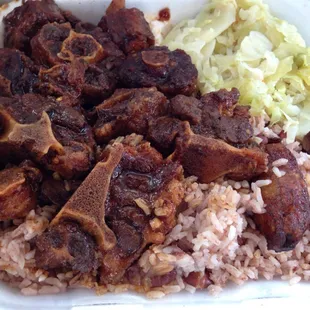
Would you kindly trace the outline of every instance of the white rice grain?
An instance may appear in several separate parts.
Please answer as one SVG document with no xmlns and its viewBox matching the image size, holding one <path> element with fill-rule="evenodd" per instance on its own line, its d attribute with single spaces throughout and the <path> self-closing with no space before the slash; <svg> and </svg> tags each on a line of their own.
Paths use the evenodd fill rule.
<svg viewBox="0 0 310 310">
<path fill-rule="evenodd" d="M 285 171 L 281 171 L 278 167 L 273 167 L 272 170 L 275 175 L 280 178 L 286 174 L 286 173 Z"/>
<path fill-rule="evenodd" d="M 154 291 L 150 291 L 146 293 L 146 297 L 152 299 L 156 299 L 163 298 L 165 295 L 165 293 L 161 291 L 157 291 L 153 290 Z"/>
<path fill-rule="evenodd" d="M 258 180 L 260 181 L 256 181 L 255 184 L 258 185 L 256 186 L 260 188 L 261 187 L 270 185 L 272 182 L 271 180 Z"/>
<path fill-rule="evenodd" d="M 274 167 L 278 167 L 282 166 L 287 165 L 288 161 L 288 159 L 282 158 L 281 158 L 277 160 L 272 163 L 273 168 Z"/>
</svg>

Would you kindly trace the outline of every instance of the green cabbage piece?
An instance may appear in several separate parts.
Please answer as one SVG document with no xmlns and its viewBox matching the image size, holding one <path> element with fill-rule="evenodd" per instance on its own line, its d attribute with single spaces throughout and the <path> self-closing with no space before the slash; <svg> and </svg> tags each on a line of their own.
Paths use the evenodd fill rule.
<svg viewBox="0 0 310 310">
<path fill-rule="evenodd" d="M 166 37 L 162 43 L 172 50 L 179 48 L 185 50 L 191 57 L 199 72 L 199 87 L 201 92 L 205 93 L 223 88 L 237 87 L 241 92 L 240 103 L 244 105 L 250 105 L 252 115 L 267 114 L 272 124 L 279 123 L 287 133 L 287 142 L 293 142 L 296 138 L 301 138 L 310 131 L 310 49 L 306 47 L 305 42 L 294 26 L 273 16 L 269 11 L 269 7 L 260 0 L 211 0 L 195 19 L 186 20 L 176 25 Z"/>
</svg>

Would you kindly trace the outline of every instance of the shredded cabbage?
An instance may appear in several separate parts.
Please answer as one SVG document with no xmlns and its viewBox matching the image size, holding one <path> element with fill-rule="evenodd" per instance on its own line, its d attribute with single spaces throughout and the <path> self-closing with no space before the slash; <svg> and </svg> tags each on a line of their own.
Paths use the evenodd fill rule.
<svg viewBox="0 0 310 310">
<path fill-rule="evenodd" d="M 310 49 L 306 47 L 304 40 L 297 31 L 296 27 L 271 15 L 269 7 L 260 0 L 211 0 L 195 19 L 186 20 L 176 25 L 166 37 L 162 43 L 172 50 L 179 48 L 185 50 L 191 57 L 199 72 L 199 90 L 204 93 L 224 88 L 238 87 L 240 91 L 240 104 L 251 105 L 251 114 L 256 115 L 267 114 L 272 124 L 281 123 L 287 134 L 287 142 L 293 142 L 296 138 L 301 138 L 310 131 Z"/>
</svg>

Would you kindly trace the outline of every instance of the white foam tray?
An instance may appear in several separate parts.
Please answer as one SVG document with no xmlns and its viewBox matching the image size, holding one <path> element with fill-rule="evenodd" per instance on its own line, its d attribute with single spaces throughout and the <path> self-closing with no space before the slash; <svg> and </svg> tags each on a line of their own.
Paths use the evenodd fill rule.
<svg viewBox="0 0 310 310">
<path fill-rule="evenodd" d="M 94 292 L 89 290 L 71 290 L 63 294 L 47 296 L 26 297 L 0 283 L 0 309 L 23 309 L 27 310 L 44 309 L 66 310 L 73 309 L 84 310 L 103 309 L 121 309 L 125 308 L 137 310 L 146 308 L 159 309 L 225 309 L 254 309 L 282 307 L 288 309 L 309 308 L 310 302 L 310 283 L 303 282 L 293 286 L 281 281 L 261 281 L 249 282 L 243 286 L 230 285 L 217 298 L 211 297 L 205 292 L 198 292 L 194 294 L 182 293 L 168 296 L 160 300 L 148 300 L 142 296 L 134 293 L 108 294 L 101 296 L 96 296 Z M 275 14 L 279 17 L 295 24 L 310 46 L 310 0 L 265 0 Z M 197 14 L 207 0 L 126 0 L 128 7 L 137 7 L 147 13 L 156 13 L 164 7 L 169 7 L 172 15 L 172 21 L 176 22 L 187 17 L 192 17 Z M 111 0 L 55 0 L 61 7 L 71 11 L 84 21 L 97 23 Z M 2 43 L 3 27 L 2 22 L 3 16 L 20 4 L 21 0 L 11 2 L 6 10 L 0 10 L 0 47 Z M 0 1 L 0 4 L 8 1 Z"/>
</svg>

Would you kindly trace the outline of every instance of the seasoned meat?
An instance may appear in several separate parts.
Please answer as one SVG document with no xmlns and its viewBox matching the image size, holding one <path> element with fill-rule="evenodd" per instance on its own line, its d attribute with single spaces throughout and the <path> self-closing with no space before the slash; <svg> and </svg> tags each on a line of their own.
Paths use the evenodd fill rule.
<svg viewBox="0 0 310 310">
<path fill-rule="evenodd" d="M 292 153 L 281 143 L 275 143 L 266 145 L 266 151 L 269 156 L 269 168 L 268 172 L 260 176 L 261 179 L 270 179 L 272 183 L 261 188 L 263 199 L 266 205 L 266 213 L 254 215 L 254 220 L 260 232 L 266 237 L 268 244 L 268 248 L 277 251 L 284 251 L 293 249 L 301 239 L 304 233 L 309 226 L 310 220 L 310 202 L 306 183 L 299 168 L 296 160 Z M 287 164 L 278 168 L 286 173 L 283 177 L 279 177 L 275 175 L 272 169 L 272 163 L 277 160 L 283 158 L 288 160 Z"/>
<path fill-rule="evenodd" d="M 111 35 L 112 39 L 126 54 L 142 50 L 149 47 L 154 45 L 155 41 L 154 36 L 149 26 L 144 17 L 144 14 L 139 10 L 135 8 L 127 9 L 123 8 L 115 11 L 110 10 L 109 14 L 103 17 L 98 26 L 104 30 L 108 30 L 109 34 Z"/>
<path fill-rule="evenodd" d="M 188 121 L 191 125 L 196 125 L 201 123 L 202 117 L 202 111 L 203 105 L 199 100 L 194 97 L 189 97 L 182 95 L 177 95 L 177 96 L 173 98 L 170 102 L 170 109 L 171 115 L 179 119 L 184 121 Z"/>
<path fill-rule="evenodd" d="M 192 62 L 190 56 L 183 51 L 178 49 L 174 51 L 169 51 L 167 47 L 163 46 L 161 47 L 152 47 L 128 56 L 121 66 L 119 74 L 121 83 L 126 87 L 132 88 L 141 87 L 150 87 L 155 86 L 162 92 L 167 95 L 172 96 L 180 94 L 187 95 L 191 95 L 196 89 L 198 75 L 198 71 Z"/>
<path fill-rule="evenodd" d="M 0 161 L 18 160 L 29 158 L 43 165 L 50 170 L 55 171 L 67 178 L 71 178 L 88 172 L 91 167 L 94 153 L 94 142 L 91 129 L 87 124 L 82 114 L 75 109 L 70 107 L 62 106 L 57 102 L 49 98 L 45 98 L 39 95 L 31 94 L 9 98 L 0 97 L 0 122 L 1 126 L 0 141 Z"/>
<path fill-rule="evenodd" d="M 98 264 L 96 254 L 96 244 L 92 237 L 81 229 L 77 223 L 62 223 L 49 229 L 42 235 L 36 239 L 36 250 L 35 257 L 37 266 L 44 269 L 63 268 L 67 268 L 84 273 L 89 272 L 97 268 Z"/>
<path fill-rule="evenodd" d="M 22 95 L 29 92 L 32 92 L 34 84 L 36 83 L 37 77 L 37 69 L 31 60 L 21 52 L 14 49 L 2 48 L 0 51 L 0 95 L 9 97 L 17 94 Z"/>
<path fill-rule="evenodd" d="M 179 119 L 189 121 L 192 131 L 197 134 L 221 139 L 231 144 L 245 144 L 253 135 L 253 129 L 250 123 L 250 116 L 248 112 L 249 108 L 247 107 L 237 105 L 239 97 L 239 92 L 235 87 L 231 91 L 223 90 L 209 93 L 203 96 L 200 101 L 195 98 L 179 95 L 172 99 L 170 104 L 171 114 Z"/>
<path fill-rule="evenodd" d="M 121 64 L 125 58 L 124 54 L 112 40 L 110 35 L 106 32 L 105 32 L 99 27 L 97 27 L 89 23 L 81 23 L 76 24 L 75 30 L 76 32 L 90 35 L 94 37 L 98 43 L 100 43 L 103 48 L 104 53 L 103 60 L 99 63 L 95 65 L 102 70 L 107 70 L 112 71 L 116 77 L 118 74 L 118 68 Z"/>
<path fill-rule="evenodd" d="M 91 35 L 78 33 L 72 30 L 71 30 L 68 37 L 63 41 L 61 49 L 59 53 L 58 52 L 58 57 L 63 60 L 72 62 L 72 61 L 81 59 L 90 64 L 98 62 L 105 58 L 105 52 L 103 48 Z"/>
<path fill-rule="evenodd" d="M 78 98 L 81 94 L 83 89 L 84 84 L 86 65 L 81 61 L 77 60 L 69 64 L 62 64 L 56 65 L 49 69 L 45 69 L 41 68 L 39 73 L 39 77 L 38 88 L 41 94 L 46 95 L 50 95 L 58 97 L 61 96 L 68 95 L 74 98 Z"/>
<path fill-rule="evenodd" d="M 147 138 L 154 146 L 158 150 L 162 153 L 166 155 L 170 154 L 174 151 L 176 138 L 183 136 L 190 132 L 190 127 L 188 123 L 180 120 L 179 119 L 166 116 L 163 116 L 151 121 L 150 120 Z"/>
<path fill-rule="evenodd" d="M 114 173 L 111 180 L 110 187 L 109 199 L 106 204 L 106 214 L 107 222 L 115 234 L 117 239 L 117 245 L 104 256 L 101 271 L 101 280 L 105 283 L 117 283 L 123 275 L 128 267 L 138 258 L 147 244 L 152 243 L 160 243 L 164 241 L 165 234 L 171 230 L 175 224 L 175 220 L 176 210 L 182 199 L 184 194 L 183 188 L 181 184 L 182 174 L 182 167 L 177 163 L 167 161 L 163 161 L 162 156 L 145 141 L 133 147 L 133 142 L 130 140 L 123 142 L 125 144 L 122 158 Z"/>
<path fill-rule="evenodd" d="M 168 101 L 164 95 L 156 90 L 156 88 L 144 88 L 140 89 L 120 89 L 116 90 L 112 97 L 106 100 L 100 105 L 96 107 L 98 116 L 98 120 L 94 128 L 95 137 L 98 143 L 108 142 L 111 138 L 115 138 L 120 135 L 124 135 L 132 133 L 142 134 L 146 134 L 148 129 L 148 122 L 161 116 L 166 114 Z"/>
<path fill-rule="evenodd" d="M 209 183 L 220 177 L 225 175 L 234 180 L 250 180 L 266 171 L 267 167 L 267 155 L 259 149 L 252 149 L 244 148 L 238 149 L 220 140 L 199 135 L 192 134 L 186 139 L 178 138 L 176 151 L 171 155 L 172 159 L 180 161 L 188 175 L 194 175 L 198 177 L 200 182 Z"/>
<path fill-rule="evenodd" d="M 171 99 L 169 106 L 169 116 L 165 116 L 151 121 L 149 125 L 148 138 L 154 145 L 159 150 L 166 155 L 171 154 L 174 150 L 176 138 L 181 137 L 185 141 L 192 132 L 198 135 L 204 136 L 209 138 L 220 139 L 236 147 L 245 146 L 253 134 L 253 129 L 250 123 L 250 116 L 248 112 L 248 107 L 238 106 L 239 93 L 237 89 L 233 89 L 230 91 L 222 90 L 204 95 L 200 100 L 182 95 L 178 95 Z"/>
<path fill-rule="evenodd" d="M 115 74 L 102 66 L 98 65 L 89 65 L 85 72 L 83 90 L 82 92 L 86 102 L 94 105 L 109 97 L 114 91 L 116 87 L 117 83 L 117 79 Z"/>
<path fill-rule="evenodd" d="M 15 48 L 25 52 L 28 56 L 31 54 L 30 40 L 34 37 L 40 28 L 45 24 L 54 22 L 63 23 L 66 21 L 59 8 L 54 2 L 53 0 L 45 0 L 41 1 L 26 1 L 23 5 L 16 8 L 4 18 L 5 33 L 4 40 L 4 47 Z"/>
<path fill-rule="evenodd" d="M 41 179 L 41 172 L 36 168 L 26 164 L 19 167 L 12 167 L 0 171 L 0 221 L 10 220 L 25 217 L 31 209 L 35 208 L 37 204 L 37 197 L 36 193 L 37 185 Z"/>
<path fill-rule="evenodd" d="M 41 188 L 40 197 L 40 201 L 45 204 L 50 204 L 58 206 L 63 206 L 77 189 L 81 185 L 81 181 L 73 180 L 56 180 L 52 178 L 48 178 L 43 181 Z"/>
<path fill-rule="evenodd" d="M 68 255 L 67 242 L 58 252 L 59 245 L 54 242 L 60 226 L 73 222 L 77 223 L 80 230 L 94 238 L 98 249 L 97 257 L 102 257 L 99 263 L 101 270 L 101 283 L 113 283 L 118 282 L 128 268 L 139 256 L 148 243 L 163 243 L 165 234 L 171 230 L 175 224 L 176 209 L 183 197 L 184 191 L 181 183 L 182 177 L 182 167 L 177 163 L 163 160 L 162 156 L 146 142 L 140 142 L 143 137 L 135 136 L 129 136 L 120 143 L 115 143 L 108 146 L 102 155 L 102 161 L 99 162 L 51 223 L 48 232 L 39 237 L 37 244 L 39 251 L 37 262 L 41 267 L 46 269 L 62 267 L 63 261 L 67 262 L 71 260 Z M 49 262 L 49 257 L 54 257 L 53 261 Z"/>
<path fill-rule="evenodd" d="M 196 126 L 192 126 L 194 133 L 206 135 L 212 130 L 215 136 L 230 143 L 246 143 L 253 134 L 253 130 L 249 121 L 250 117 L 248 112 L 249 108 L 247 107 L 238 106 L 239 92 L 235 87 L 230 91 L 222 90 L 204 95 L 201 99 L 202 105 L 202 120 L 200 124 Z"/>
<path fill-rule="evenodd" d="M 104 162 L 99 162 L 94 168 L 81 185 L 51 223 L 51 230 L 60 223 L 73 221 L 79 223 L 82 229 L 87 232 L 95 238 L 97 245 L 102 252 L 109 250 L 115 246 L 116 242 L 115 236 L 105 222 L 105 203 L 108 195 L 111 176 L 120 160 L 122 155 L 122 146 L 118 144 L 108 155 L 108 156 Z"/>
<path fill-rule="evenodd" d="M 75 31 L 79 33 L 86 34 L 93 36 L 95 40 L 99 43 L 100 43 L 103 48 L 104 52 L 104 57 L 105 59 L 111 57 L 124 57 L 124 54 L 114 42 L 113 42 L 109 33 L 103 31 L 101 28 L 89 23 L 85 23 L 81 22 L 82 23 L 78 23 L 75 27 Z"/>
<path fill-rule="evenodd" d="M 44 25 L 35 37 L 31 41 L 33 59 L 39 64 L 48 66 L 52 66 L 63 63 L 68 60 L 79 59 L 81 58 L 90 63 L 94 63 L 102 60 L 106 66 L 113 67 L 118 60 L 118 58 L 122 59 L 124 55 L 114 42 L 111 39 L 108 33 L 104 33 L 101 28 L 95 26 L 89 23 L 84 23 L 80 22 L 75 25 L 75 31 L 72 31 L 71 25 L 68 23 L 63 24 L 51 23 Z"/>
<path fill-rule="evenodd" d="M 58 57 L 58 54 L 61 50 L 62 44 L 64 40 L 68 37 L 71 30 L 71 25 L 68 23 L 61 24 L 55 23 L 48 23 L 41 28 L 35 37 L 33 37 L 31 41 L 32 55 L 32 59 L 38 64 L 48 66 L 52 66 L 63 63 L 65 61 Z"/>
<path fill-rule="evenodd" d="M 71 25 L 71 26 L 75 27 L 77 24 L 81 22 L 81 20 L 74 15 L 71 11 L 65 10 L 61 10 L 61 12 L 63 15 L 66 21 L 70 23 Z"/>
<path fill-rule="evenodd" d="M 50 269 L 63 267 L 69 265 L 73 266 L 74 260 L 69 248 L 70 246 L 69 238 L 71 234 L 63 233 L 64 230 L 67 230 L 66 226 L 73 222 L 77 223 L 76 230 L 80 233 L 82 241 L 82 246 L 87 250 L 84 252 L 79 250 L 75 259 L 87 259 L 88 264 L 80 266 L 78 264 L 75 269 L 84 272 L 89 271 L 94 265 L 95 259 L 94 250 L 95 246 L 103 253 L 115 246 L 116 242 L 116 238 L 114 234 L 105 223 L 105 202 L 108 195 L 110 179 L 122 155 L 122 146 L 120 145 L 112 150 L 104 162 L 99 162 L 94 168 L 70 199 L 52 221 L 48 231 L 40 236 L 36 242 L 37 249 L 36 256 L 36 261 L 38 266 L 45 269 Z M 85 236 L 92 236 L 96 242 L 90 244 L 92 248 L 87 248 L 89 245 L 90 237 Z M 86 255 L 89 250 L 90 254 L 89 261 Z M 71 245 L 74 246 L 74 241 Z"/>
</svg>

